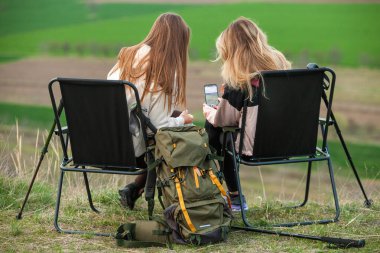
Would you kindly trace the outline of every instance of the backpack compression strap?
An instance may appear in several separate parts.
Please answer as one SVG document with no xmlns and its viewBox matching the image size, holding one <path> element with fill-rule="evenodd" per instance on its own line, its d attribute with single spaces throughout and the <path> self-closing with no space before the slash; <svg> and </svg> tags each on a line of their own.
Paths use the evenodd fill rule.
<svg viewBox="0 0 380 253">
<path fill-rule="evenodd" d="M 178 178 L 176 176 L 175 180 L 176 188 L 178 196 L 181 209 L 187 223 L 191 231 L 194 233 L 196 232 L 196 228 L 195 227 L 191 221 L 190 217 L 186 208 L 185 205 L 183 196 L 180 183 Z"/>
<path fill-rule="evenodd" d="M 231 202 L 230 198 L 226 193 L 226 192 L 223 187 L 220 183 L 219 181 L 212 171 L 213 170 L 209 170 L 209 175 L 212 182 L 217 186 L 221 193 L 223 197 L 226 197 L 229 207 L 230 209 L 231 207 Z"/>
</svg>

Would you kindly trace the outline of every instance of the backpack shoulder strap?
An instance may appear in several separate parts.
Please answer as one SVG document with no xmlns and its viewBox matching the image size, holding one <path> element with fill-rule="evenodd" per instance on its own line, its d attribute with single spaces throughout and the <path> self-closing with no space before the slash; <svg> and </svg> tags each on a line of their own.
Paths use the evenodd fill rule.
<svg viewBox="0 0 380 253">
<path fill-rule="evenodd" d="M 178 196 L 179 202 L 182 212 L 182 213 L 184 216 L 188 226 L 189 226 L 190 230 L 194 233 L 196 232 L 196 229 L 191 220 L 185 205 L 183 196 L 180 182 L 178 178 L 176 176 L 175 181 L 175 183 Z"/>
<path fill-rule="evenodd" d="M 231 207 L 231 202 L 230 198 L 227 194 L 225 190 L 218 179 L 214 174 L 212 170 L 209 170 L 208 172 L 211 180 L 218 188 L 221 193 L 223 197 L 226 197 L 229 207 L 230 209 Z"/>
</svg>

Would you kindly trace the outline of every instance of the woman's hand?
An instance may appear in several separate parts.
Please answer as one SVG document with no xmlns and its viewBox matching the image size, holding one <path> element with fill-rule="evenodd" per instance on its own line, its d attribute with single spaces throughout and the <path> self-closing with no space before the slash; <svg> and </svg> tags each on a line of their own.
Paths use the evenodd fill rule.
<svg viewBox="0 0 380 253">
<path fill-rule="evenodd" d="M 216 108 L 211 107 L 208 105 L 204 103 L 203 106 L 203 113 L 205 117 L 208 122 L 215 126 L 214 123 L 215 125 L 215 118 L 217 110 Z"/>
<path fill-rule="evenodd" d="M 216 108 L 210 106 L 204 103 L 203 106 L 203 113 L 206 119 L 207 119 L 209 115 L 215 111 L 216 111 Z"/>
<path fill-rule="evenodd" d="M 188 124 L 192 123 L 194 118 L 192 114 L 189 114 L 187 109 L 183 111 L 180 115 L 180 118 L 181 116 L 184 120 L 184 124 Z"/>
</svg>

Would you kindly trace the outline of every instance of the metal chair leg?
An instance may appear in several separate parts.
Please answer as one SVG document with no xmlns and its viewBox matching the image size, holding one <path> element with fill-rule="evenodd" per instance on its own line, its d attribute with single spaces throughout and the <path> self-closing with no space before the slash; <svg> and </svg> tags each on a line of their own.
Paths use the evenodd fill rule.
<svg viewBox="0 0 380 253">
<path fill-rule="evenodd" d="M 57 232 L 61 233 L 72 234 L 89 234 L 99 236 L 103 236 L 110 237 L 115 235 L 111 233 L 97 233 L 89 231 L 72 230 L 68 230 L 62 229 L 59 225 L 58 221 L 59 215 L 60 205 L 62 192 L 63 180 L 65 171 L 61 170 L 61 173 L 58 186 L 57 200 L 56 204 L 54 220 L 54 225 L 57 231 Z"/>
<path fill-rule="evenodd" d="M 335 209 L 336 213 L 335 215 L 334 222 L 338 221 L 339 220 L 340 212 L 339 202 L 337 192 L 335 183 L 334 174 L 332 163 L 330 157 L 328 160 L 328 165 L 332 190 L 334 198 Z"/>
<path fill-rule="evenodd" d="M 84 180 L 86 188 L 87 195 L 90 207 L 94 212 L 99 213 L 100 213 L 100 211 L 96 209 L 94 205 L 93 204 L 92 197 L 89 185 L 88 176 L 87 178 L 87 173 L 85 172 L 83 172 Z"/>
<path fill-rule="evenodd" d="M 303 202 L 297 205 L 288 207 L 286 208 L 297 208 L 305 206 L 308 200 L 309 193 L 310 183 L 311 174 L 312 162 L 308 162 L 308 168 L 306 181 L 305 192 L 304 198 Z"/>
<path fill-rule="evenodd" d="M 325 224 L 332 223 L 338 221 L 340 213 L 340 211 L 337 193 L 335 184 L 333 168 L 332 167 L 331 160 L 329 157 L 328 162 L 328 164 L 330 176 L 330 180 L 331 182 L 334 199 L 335 207 L 335 217 L 332 219 L 327 219 L 315 220 L 298 222 L 294 222 L 278 224 L 268 225 L 268 227 L 290 227 L 317 224 Z M 246 227 L 249 227 L 254 228 L 254 226 L 249 222 L 247 218 L 246 213 L 243 209 L 243 204 L 242 191 L 239 174 L 239 166 L 237 162 L 236 166 L 237 165 L 235 172 L 237 180 L 237 184 L 239 192 L 239 195 L 241 207 L 241 216 L 244 223 Z"/>
<path fill-rule="evenodd" d="M 338 136 L 345 153 L 346 156 L 349 162 L 351 168 L 359 185 L 360 188 L 365 199 L 364 204 L 367 208 L 371 207 L 373 203 L 373 200 L 368 198 L 357 171 L 352 158 L 349 152 L 342 134 L 337 121 L 333 112 L 331 112 L 331 119 L 333 123 L 336 132 Z M 322 93 L 322 98 L 327 108 L 329 103 L 329 102 L 325 93 Z"/>
<path fill-rule="evenodd" d="M 303 204 L 302 202 L 300 206 L 304 206 L 307 203 L 309 194 L 310 184 L 311 172 L 312 166 L 312 162 L 309 162 L 308 165 L 308 171 L 306 185 L 305 194 Z"/>
<path fill-rule="evenodd" d="M 361 181 L 356 168 L 354 164 L 352 159 L 345 142 L 338 125 L 333 114 L 332 113 L 332 117 L 334 121 L 334 125 L 335 129 L 340 141 L 343 148 L 346 156 L 349 162 L 351 168 L 354 174 L 358 184 L 360 188 L 365 199 L 364 203 L 365 207 L 369 208 L 372 206 L 373 202 L 373 200 L 368 198 Z"/>
<path fill-rule="evenodd" d="M 340 215 L 340 211 L 338 197 L 335 184 L 334 173 L 332 165 L 331 159 L 332 158 L 328 157 L 327 162 L 328 162 L 328 166 L 330 178 L 334 200 L 335 208 L 335 217 L 332 219 L 327 219 L 310 221 L 298 222 L 280 224 L 270 225 L 273 227 L 290 227 L 302 225 L 321 224 L 325 224 L 334 222 L 338 221 Z M 325 126 L 322 124 L 320 124 L 321 131 L 323 136 L 325 133 Z M 324 151 L 328 152 L 328 146 L 326 142 L 326 150 Z"/>
<path fill-rule="evenodd" d="M 330 178 L 332 189 L 333 194 L 334 198 L 335 209 L 336 211 L 336 215 L 334 219 L 334 222 L 338 221 L 340 214 L 339 202 L 335 184 L 334 173 L 332 164 L 331 159 L 331 157 L 329 157 L 327 163 L 328 161 L 328 166 Z M 322 134 L 325 134 L 325 130 L 327 127 L 326 125 L 320 124 Z M 327 142 L 326 144 L 326 150 L 324 151 L 328 152 L 329 148 Z M 333 114 L 332 112 L 331 114 Z"/>
<path fill-rule="evenodd" d="M 332 187 L 332 191 L 334 199 L 335 209 L 335 217 L 332 219 L 325 219 L 308 221 L 298 222 L 287 223 L 270 225 L 272 227 L 290 227 L 303 225 L 322 224 L 326 224 L 336 222 L 338 221 L 340 215 L 340 211 L 338 197 L 335 182 L 333 169 L 332 165 L 331 160 L 332 159 L 328 158 L 328 166 L 330 178 L 331 185 Z"/>
<path fill-rule="evenodd" d="M 240 165 L 236 160 L 236 155 L 233 148 L 233 152 L 235 167 L 235 173 L 238 190 L 239 194 L 238 194 L 240 202 L 241 214 L 242 219 L 245 226 L 248 227 L 254 227 L 254 226 L 250 224 L 246 216 L 246 211 L 244 210 L 243 201 L 243 197 L 241 185 L 239 172 L 240 168 L 239 169 Z"/>
<path fill-rule="evenodd" d="M 320 224 L 324 224 L 336 222 L 339 220 L 340 212 L 339 202 L 336 187 L 334 176 L 333 166 L 332 165 L 331 159 L 329 156 L 328 161 L 328 166 L 332 191 L 334 199 L 335 211 L 335 217 L 332 219 L 328 219 L 309 221 L 298 222 L 279 224 L 271 225 L 271 227 L 290 227 L 302 225 Z"/>
<path fill-rule="evenodd" d="M 54 119 L 54 121 L 51 128 L 47 138 L 46 139 L 45 143 L 41 151 L 40 159 L 39 160 L 34 173 L 27 192 L 24 199 L 22 206 L 17 216 L 15 217 L 19 220 L 23 218 L 22 217 L 23 211 L 27 202 L 36 178 L 40 168 L 42 162 L 45 156 L 48 151 L 48 147 L 50 143 L 52 137 L 55 130 L 56 125 L 56 121 Z M 60 116 L 62 112 L 63 108 L 63 102 L 61 99 L 60 102 L 58 109 L 58 115 Z"/>
<path fill-rule="evenodd" d="M 61 173 L 58 186 L 57 197 L 55 210 L 54 221 L 54 225 L 57 231 L 61 233 L 64 231 L 60 228 L 58 221 L 60 206 L 61 197 L 62 193 L 62 188 L 64 175 L 64 171 L 61 170 Z"/>
</svg>

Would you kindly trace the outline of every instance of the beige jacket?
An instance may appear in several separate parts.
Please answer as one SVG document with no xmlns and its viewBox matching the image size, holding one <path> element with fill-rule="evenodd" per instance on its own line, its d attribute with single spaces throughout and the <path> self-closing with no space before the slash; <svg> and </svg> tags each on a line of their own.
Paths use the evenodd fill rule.
<svg viewBox="0 0 380 253">
<path fill-rule="evenodd" d="M 181 117 L 170 117 L 175 109 L 174 103 L 171 107 L 170 111 L 167 106 L 168 102 L 165 96 L 162 92 L 156 92 L 154 93 L 148 93 L 144 99 L 141 103 L 142 110 L 147 117 L 149 117 L 153 125 L 158 129 L 165 127 L 169 127 L 180 126 L 184 124 L 184 119 Z M 133 140 L 136 154 L 135 152 L 136 157 L 142 155 L 145 151 L 145 146 L 141 135 L 137 136 L 138 137 L 134 136 Z M 151 48 L 147 45 L 143 45 L 136 53 L 134 66 L 136 66 L 141 59 L 147 54 L 148 54 Z M 132 90 L 126 88 L 126 93 L 128 108 L 130 108 L 136 104 L 135 97 Z M 142 95 L 145 87 L 145 77 L 143 76 L 134 82 L 140 96 Z M 107 80 L 120 80 L 120 69 L 116 69 L 116 71 L 110 71 L 107 76 Z M 176 99 L 172 99 L 173 103 Z M 150 86 L 153 87 L 153 82 Z"/>
<path fill-rule="evenodd" d="M 217 108 L 213 108 L 206 105 L 204 105 L 204 113 L 207 121 L 215 127 L 225 127 L 229 126 L 236 127 L 241 127 L 242 123 L 242 117 L 244 101 L 245 97 L 244 93 L 240 90 L 236 90 L 226 86 L 224 90 L 224 93 Z M 254 137 L 255 137 L 258 108 L 256 92 L 254 92 L 254 98 L 248 102 L 245 132 L 243 140 L 243 148 L 242 153 L 243 155 L 252 156 L 253 154 Z M 240 134 L 238 134 L 235 142 L 235 146 L 236 150 L 239 150 Z"/>
</svg>

